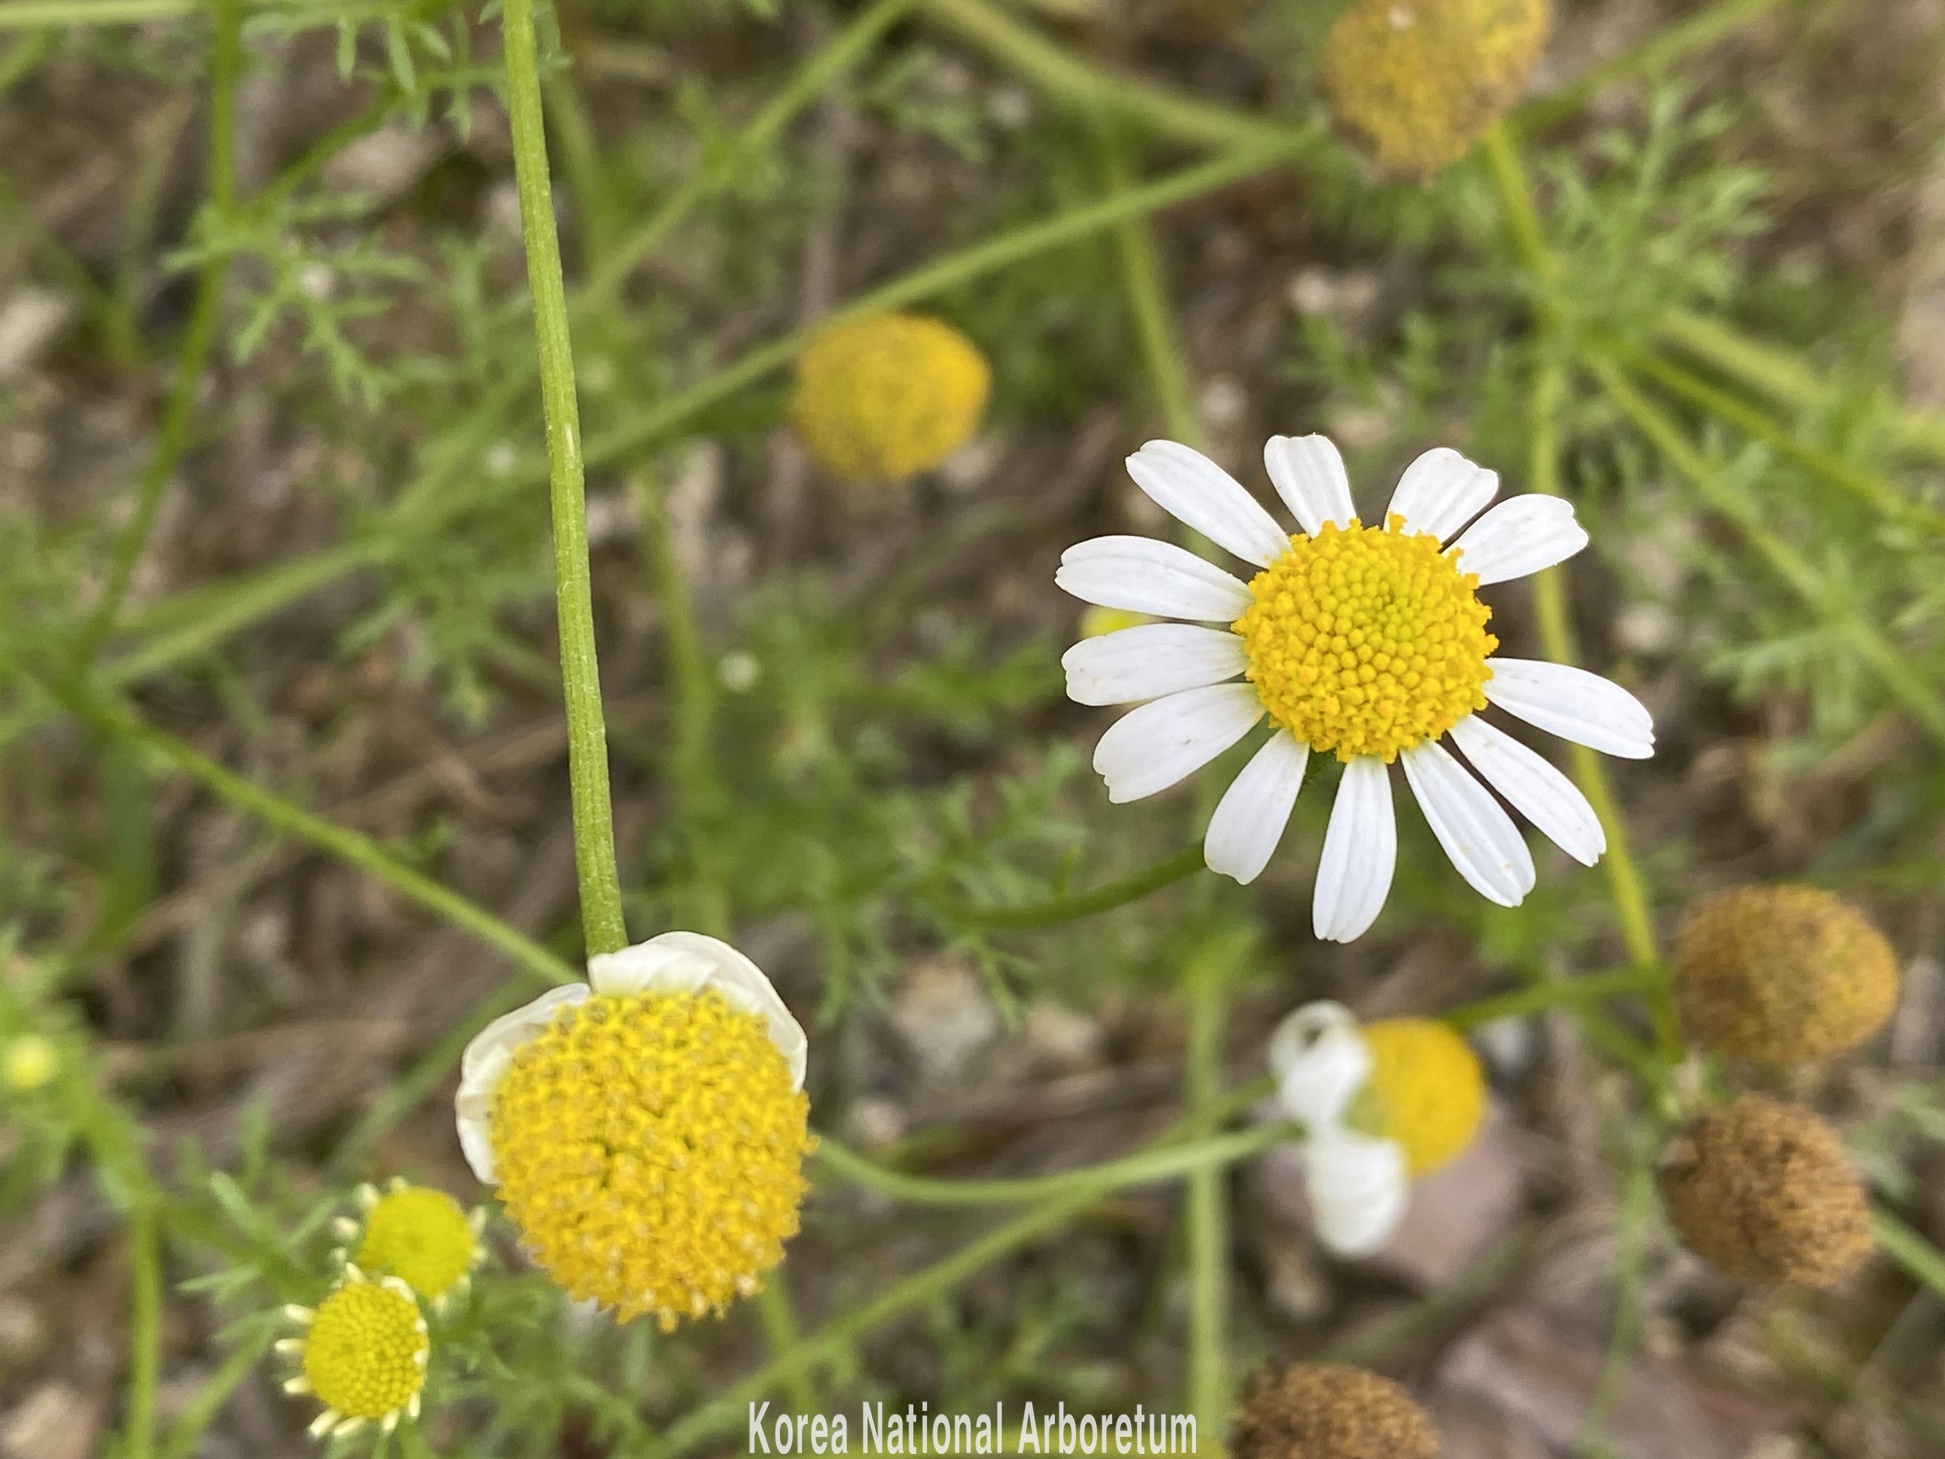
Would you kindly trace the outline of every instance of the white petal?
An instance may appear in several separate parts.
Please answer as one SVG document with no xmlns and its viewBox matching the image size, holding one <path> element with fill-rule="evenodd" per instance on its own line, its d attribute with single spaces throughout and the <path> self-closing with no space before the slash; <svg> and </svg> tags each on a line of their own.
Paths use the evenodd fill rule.
<svg viewBox="0 0 1945 1459">
<path fill-rule="evenodd" d="M 762 971 L 746 955 L 719 939 L 688 931 L 671 931 L 613 953 L 599 954 L 589 959 L 590 978 L 597 993 L 619 996 L 647 993 L 694 993 L 713 987 L 735 1008 L 765 1019 L 770 1039 L 787 1061 L 795 1089 L 801 1089 L 806 1071 L 807 1041 L 804 1031 Z"/>
<path fill-rule="evenodd" d="M 1277 493 L 1308 535 L 1316 537 L 1327 521 L 1347 529 L 1356 514 L 1342 457 L 1332 442 L 1323 435 L 1315 434 L 1303 437 L 1273 436 L 1265 446 L 1264 461 Z"/>
<path fill-rule="evenodd" d="M 1241 616 L 1253 602 L 1247 586 L 1228 573 L 1179 546 L 1149 538 L 1121 535 L 1090 539 L 1065 550 L 1055 583 L 1069 594 L 1099 606 L 1190 620 L 1230 622 Z"/>
<path fill-rule="evenodd" d="M 1313 930 L 1318 939 L 1347 942 L 1359 937 L 1374 922 L 1387 896 L 1395 868 L 1396 832 L 1388 774 L 1382 759 L 1362 755 L 1346 765 L 1326 833 L 1313 899 Z"/>
<path fill-rule="evenodd" d="M 492 1021 L 469 1042 L 462 1056 L 461 1079 L 455 1099 L 455 1116 L 462 1150 L 477 1177 L 484 1183 L 494 1183 L 494 1161 L 486 1118 L 493 1091 L 512 1062 L 514 1051 L 546 1029 L 561 1008 L 577 1004 L 590 996 L 588 984 L 576 983 L 552 988 L 529 1003 Z"/>
<path fill-rule="evenodd" d="M 1174 785 L 1240 740 L 1265 713 L 1252 685 L 1246 683 L 1217 685 L 1186 691 L 1137 707 L 1110 727 L 1097 746 L 1092 765 L 1108 784 L 1110 802 L 1121 803 L 1144 798 Z"/>
<path fill-rule="evenodd" d="M 1482 688 L 1489 702 L 1543 730 L 1614 756 L 1636 759 L 1650 758 L 1654 749 L 1653 722 L 1648 710 L 1627 690 L 1595 674 L 1573 666 L 1542 661 L 1496 658 L 1487 661 L 1492 674 Z"/>
<path fill-rule="evenodd" d="M 1460 554 L 1459 571 L 1476 575 L 1481 586 L 1523 577 L 1560 563 L 1586 547 L 1590 537 L 1577 521 L 1571 503 L 1562 498 L 1530 493 L 1511 498 L 1493 507 L 1469 527 L 1453 546 Z"/>
<path fill-rule="evenodd" d="M 1247 669 L 1247 651 L 1241 638 L 1233 632 L 1184 624 L 1148 624 L 1080 640 L 1063 654 L 1068 696 L 1077 703 L 1096 706 L 1139 702 L 1235 678 Z"/>
<path fill-rule="evenodd" d="M 1592 806 L 1570 779 L 1538 753 L 1475 714 L 1461 719 L 1449 733 L 1479 774 L 1544 834 L 1582 864 L 1592 866 L 1606 850 L 1605 833 Z"/>
<path fill-rule="evenodd" d="M 1373 1061 L 1367 1044 L 1357 1030 L 1356 1020 L 1348 1009 L 1336 1002 L 1321 1001 L 1304 1005 L 1284 1018 L 1272 1033 L 1266 1058 L 1277 1081 L 1278 1100 L 1290 1118 L 1305 1122 L 1307 1138 L 1339 1124 L 1346 1109 L 1369 1078 Z"/>
<path fill-rule="evenodd" d="M 1266 567 L 1290 550 L 1289 535 L 1237 481 L 1204 455 L 1178 443 L 1164 440 L 1148 442 L 1125 462 L 1131 477 L 1150 498 L 1180 521 L 1239 558 Z"/>
<path fill-rule="evenodd" d="M 1404 1150 L 1396 1142 L 1332 1128 L 1311 1139 L 1305 1149 L 1307 1194 L 1323 1244 L 1341 1257 L 1363 1257 L 1381 1250 L 1395 1230 L 1407 1207 L 1409 1188 Z"/>
<path fill-rule="evenodd" d="M 1310 747 L 1297 742 L 1286 729 L 1278 729 L 1230 785 L 1214 812 L 1205 837 L 1205 860 L 1210 869 L 1248 885 L 1265 868 L 1287 825 L 1304 776 Z"/>
<path fill-rule="evenodd" d="M 1465 880 L 1490 901 L 1507 907 L 1518 906 L 1535 884 L 1536 874 L 1531 855 L 1516 825 L 1485 788 L 1436 742 L 1425 742 L 1403 751 L 1400 757 L 1408 781 L 1435 836 Z"/>
<path fill-rule="evenodd" d="M 1404 532 L 1430 535 L 1442 542 L 1488 505 L 1498 490 L 1498 474 L 1480 467 L 1449 447 L 1438 447 L 1424 453 L 1409 465 L 1399 481 L 1387 510 L 1387 521 L 1393 513 L 1405 518 Z"/>
</svg>

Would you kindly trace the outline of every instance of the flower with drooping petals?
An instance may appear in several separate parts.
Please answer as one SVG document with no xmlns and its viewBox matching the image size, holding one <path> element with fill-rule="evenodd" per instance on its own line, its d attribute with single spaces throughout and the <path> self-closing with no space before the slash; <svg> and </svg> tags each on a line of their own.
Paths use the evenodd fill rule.
<svg viewBox="0 0 1945 1459">
<path fill-rule="evenodd" d="M 461 1144 L 476 1175 L 493 1184 L 538 1265 L 574 1297 L 614 1307 L 620 1321 L 651 1313 L 665 1330 L 760 1290 L 759 1275 L 782 1260 L 782 1243 L 796 1232 L 805 1185 L 801 1163 L 814 1144 L 807 1131 L 804 1032 L 756 964 L 719 939 L 673 931 L 622 951 L 589 958 L 590 983 L 557 988 L 488 1026 L 466 1049 L 456 1107 Z"/>
<path fill-rule="evenodd" d="M 1588 542 L 1565 499 L 1522 494 L 1489 509 L 1499 478 L 1446 447 L 1424 453 L 1405 470 L 1380 526 L 1360 525 L 1340 454 L 1326 437 L 1273 437 L 1264 451 L 1271 482 L 1303 529 L 1292 536 L 1226 471 L 1178 442 L 1152 441 L 1127 460 L 1136 485 L 1178 519 L 1260 570 L 1248 584 L 1176 545 L 1131 535 L 1096 538 L 1067 549 L 1055 581 L 1072 595 L 1101 606 L 1190 620 L 1134 627 L 1076 643 L 1063 657 L 1069 697 L 1088 705 L 1138 704 L 1101 738 L 1093 762 L 1117 804 L 1166 790 L 1244 738 L 1267 715 L 1272 733 L 1221 799 L 1204 838 L 1207 865 L 1246 884 L 1261 874 L 1283 833 L 1314 749 L 1344 762 L 1315 888 L 1312 925 L 1319 938 L 1349 942 L 1372 925 L 1390 889 L 1397 848 L 1388 765 L 1398 762 L 1436 837 L 1464 879 L 1492 902 L 1516 907 L 1535 883 L 1534 861 L 1510 815 L 1441 743 L 1448 737 L 1489 785 L 1574 858 L 1590 866 L 1605 851 L 1605 836 L 1591 804 L 1559 769 L 1481 716 L 1488 704 L 1532 725 L 1610 754 L 1641 759 L 1653 754 L 1653 721 L 1636 698 L 1608 680 L 1569 665 L 1499 656 L 1478 589 L 1554 566 Z"/>
</svg>

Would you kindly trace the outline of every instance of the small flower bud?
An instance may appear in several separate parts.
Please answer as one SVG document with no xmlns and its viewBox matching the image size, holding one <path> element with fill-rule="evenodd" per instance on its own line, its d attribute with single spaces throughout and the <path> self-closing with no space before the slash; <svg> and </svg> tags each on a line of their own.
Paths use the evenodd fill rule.
<svg viewBox="0 0 1945 1459">
<path fill-rule="evenodd" d="M 1900 989 L 1897 960 L 1886 940 L 1866 918 L 1827 892 L 1802 885 L 1740 887 L 1705 897 L 1692 906 L 1680 932 L 1674 962 L 1675 990 L 1686 1032 L 1702 1048 L 1771 1065 L 1810 1061 L 1851 1050 L 1869 1039 L 1891 1015 Z"/>
<path fill-rule="evenodd" d="M 1866 1194 L 1835 1132 L 1812 1111 L 1762 1096 L 1747 1093 L 1727 1107 L 1704 1115 L 1676 1140 L 1665 1158 L 1659 1182 L 1673 1222 L 1689 1247 L 1728 1275 L 1749 1285 L 1833 1287 L 1862 1263 L 1872 1248 Z"/>
<path fill-rule="evenodd" d="M 1232 1448 L 1235 1459 L 1437 1459 L 1441 1442 L 1428 1416 L 1399 1385 L 1377 1374 L 1345 1365 L 1296 1364 L 1260 1368 L 1245 1385 Z"/>
<path fill-rule="evenodd" d="M 54 1078 L 58 1068 L 59 1056 L 54 1044 L 44 1036 L 30 1033 L 18 1036 L 9 1042 L 0 1058 L 0 1071 L 4 1076 L 7 1088 L 25 1094 L 42 1088 Z"/>
</svg>

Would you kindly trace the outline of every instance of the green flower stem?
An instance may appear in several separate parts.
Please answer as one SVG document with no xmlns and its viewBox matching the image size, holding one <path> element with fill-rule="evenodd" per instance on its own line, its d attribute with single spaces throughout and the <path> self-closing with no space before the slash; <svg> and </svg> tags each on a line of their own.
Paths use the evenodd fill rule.
<svg viewBox="0 0 1945 1459">
<path fill-rule="evenodd" d="M 1522 1017 L 1584 1002 L 1598 1002 L 1612 997 L 1652 995 L 1666 989 L 1669 974 L 1662 967 L 1645 967 L 1611 971 L 1540 983 L 1456 1007 L 1438 1015 L 1439 1020 L 1462 1033 L 1500 1019 Z"/>
<path fill-rule="evenodd" d="M 1640 1335 L 1650 1225 L 1657 1202 L 1652 1150 L 1661 1142 L 1652 1136 L 1652 1145 L 1645 1140 L 1630 1172 L 1620 1211 L 1615 1275 L 1619 1296 L 1616 1315 L 1596 1387 L 1583 1418 L 1576 1445 L 1578 1452 L 1589 1453 L 1600 1447 L 1611 1416 L 1627 1388 Z"/>
<path fill-rule="evenodd" d="M 819 97 L 870 54 L 886 30 L 909 11 L 915 0 L 876 0 L 819 49 L 734 139 L 716 166 L 700 169 L 671 194 L 638 230 L 627 236 L 600 262 L 574 302 L 576 312 L 609 307 L 629 277 L 700 203 L 734 179 L 739 161 L 766 148 L 804 107 Z"/>
<path fill-rule="evenodd" d="M 605 729 L 597 662 L 586 527 L 581 438 L 564 280 L 553 208 L 531 0 L 503 0 L 503 29 L 509 117 L 535 327 L 546 429 L 563 694 L 568 727 L 569 775 L 583 928 L 589 954 L 619 950 L 627 945 L 614 843 Z"/>
<path fill-rule="evenodd" d="M 1051 97 L 1081 109 L 1117 114 L 1140 122 L 1162 134 L 1207 147 L 1285 147 L 1293 153 L 1317 149 L 1326 139 L 1321 125 L 1292 126 L 1266 121 L 1145 80 L 1090 65 L 985 0 L 920 0 L 925 16 L 979 49 Z"/>
<path fill-rule="evenodd" d="M 1123 280 L 1145 363 L 1167 433 L 1175 440 L 1199 449 L 1207 443 L 1195 402 L 1185 348 L 1180 337 L 1153 235 L 1146 218 L 1129 218 L 1116 228 Z M 1127 188 L 1126 167 L 1110 139 L 1107 171 L 1111 190 L 1118 193 Z"/>
<path fill-rule="evenodd" d="M 155 1211 L 145 1200 L 131 1214 L 128 1229 L 132 1290 L 129 1372 L 122 1452 L 130 1459 L 149 1459 L 153 1453 L 161 1357 L 162 1257 L 159 1224 Z"/>
<path fill-rule="evenodd" d="M 1079 1169 L 1041 1176 L 986 1180 L 959 1180 L 911 1175 L 881 1167 L 826 1137 L 820 1142 L 817 1158 L 834 1175 L 849 1182 L 917 1205 L 974 1206 L 1040 1202 L 1079 1190 L 1117 1189 L 1218 1170 L 1302 1136 L 1301 1125 L 1276 1125 L 1149 1149 L 1132 1156 Z"/>
<path fill-rule="evenodd" d="M 1419 1302 L 1394 1314 L 1373 1320 L 1323 1349 L 1315 1361 L 1371 1366 L 1391 1352 L 1441 1328 L 1491 1296 L 1507 1278 L 1526 1262 L 1538 1245 L 1543 1223 L 1531 1220 L 1506 1234 L 1455 1277 L 1438 1286 Z"/>
<path fill-rule="evenodd" d="M 114 627 L 139 558 L 150 537 L 163 494 L 188 445 L 198 390 L 213 351 L 228 268 L 228 254 L 213 247 L 203 261 L 195 300 L 179 351 L 175 374 L 152 455 L 138 483 L 135 511 L 115 543 L 102 598 L 83 630 L 75 654 L 75 668 L 84 670 Z M 242 0 L 212 0 L 214 26 L 211 44 L 208 135 L 209 215 L 220 228 L 236 208 L 237 91 L 242 68 Z"/>
<path fill-rule="evenodd" d="M 1867 503 L 1885 516 L 1932 535 L 1945 534 L 1945 515 L 1904 497 L 1896 489 L 1828 452 L 1806 445 L 1767 415 L 1653 353 L 1630 347 L 1618 347 L 1614 353 L 1630 369 L 1715 414 Z"/>
<path fill-rule="evenodd" d="M 1715 471 L 1668 416 L 1633 387 L 1618 366 L 1601 356 L 1589 356 L 1583 363 L 1610 398 L 1698 490 L 1707 504 L 1730 520 L 1777 574 L 1803 601 L 1844 633 L 1856 652 L 1875 672 L 1893 696 L 1940 745 L 1945 745 L 1945 704 L 1906 658 L 1793 547 L 1771 531 L 1757 506 Z"/>
<path fill-rule="evenodd" d="M 1884 1207 L 1874 1204 L 1870 1216 L 1871 1232 L 1878 1245 L 1912 1276 L 1939 1298 L 1945 1298 L 1945 1256 L 1921 1235 Z"/>
<path fill-rule="evenodd" d="M 46 26 L 65 27 L 136 23 L 185 17 L 201 13 L 223 0 L 9 0 L 0 9 L 0 31 L 31 29 Z"/>
<path fill-rule="evenodd" d="M 1747 337 L 1721 321 L 1679 310 L 1663 315 L 1657 326 L 1659 336 L 1702 362 L 1783 403 L 1804 408 L 1817 408 L 1833 401 L 1839 393 L 1794 353 L 1774 344 Z M 1892 428 L 1904 448 L 1945 461 L 1945 416 L 1903 408 L 1892 415 Z"/>
<path fill-rule="evenodd" d="M 1060 896 L 1044 902 L 1011 908 L 941 905 L 935 909 L 948 922 L 960 928 L 999 931 L 1031 930 L 1073 922 L 1132 903 L 1201 869 L 1205 863 L 1203 850 L 1199 842 L 1144 870 L 1085 893 Z"/>
<path fill-rule="evenodd" d="M 222 767 L 184 742 L 137 719 L 129 710 L 104 700 L 85 697 L 43 678 L 40 684 L 78 718 L 161 757 L 223 799 L 276 830 L 292 834 L 368 874 L 506 954 L 514 963 L 544 984 L 576 982 L 581 975 L 554 954 L 464 898 L 400 862 L 373 839 L 320 818 Z"/>
<path fill-rule="evenodd" d="M 160 1459 L 187 1459 L 198 1451 L 202 1436 L 216 1419 L 235 1390 L 253 1373 L 271 1347 L 278 1329 L 264 1323 L 257 1335 L 240 1342 L 219 1367 L 202 1385 L 184 1407 L 159 1448 Z"/>
<path fill-rule="evenodd" d="M 1189 1172 L 1184 1209 L 1191 1289 L 1186 1367 L 1186 1397 L 1200 1434 L 1205 1436 L 1219 1455 L 1227 1429 L 1228 1383 L 1226 1371 L 1229 1280 L 1229 1220 L 1226 1173 L 1221 1167 L 1210 1165 Z M 1219 1095 L 1228 1004 L 1226 983 L 1232 967 L 1247 942 L 1227 937 L 1198 952 L 1185 970 L 1184 991 L 1189 1003 L 1184 1091 L 1191 1121 L 1204 1133 L 1211 1129 L 1211 1115 Z"/>
</svg>

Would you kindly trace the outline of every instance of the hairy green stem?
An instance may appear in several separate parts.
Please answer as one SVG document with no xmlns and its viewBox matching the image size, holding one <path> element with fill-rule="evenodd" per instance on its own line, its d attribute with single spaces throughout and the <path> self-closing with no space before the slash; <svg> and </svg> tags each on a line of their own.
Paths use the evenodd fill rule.
<svg viewBox="0 0 1945 1459">
<path fill-rule="evenodd" d="M 1011 908 L 941 905 L 935 908 L 947 922 L 961 928 L 1000 931 L 1030 930 L 1069 923 L 1132 903 L 1201 869 L 1205 863 L 1202 845 L 1195 844 L 1141 871 L 1085 893 L 1059 896 L 1044 902 Z"/>
<path fill-rule="evenodd" d="M 568 729 L 569 775 L 583 929 L 589 954 L 619 950 L 627 944 L 614 842 L 605 729 L 595 642 L 585 509 L 582 448 L 564 279 L 553 208 L 533 15 L 533 0 L 504 0 L 503 25 L 508 110 L 534 320 L 546 430 L 562 683 Z"/>
<path fill-rule="evenodd" d="M 153 453 L 139 481 L 135 511 L 115 543 L 102 598 L 82 632 L 75 659 L 77 672 L 90 664 L 115 624 L 139 559 L 150 538 L 164 492 L 187 447 L 199 387 L 213 351 L 228 271 L 228 253 L 213 246 L 202 263 L 197 294 L 179 351 L 175 374 Z M 212 0 L 214 26 L 211 45 L 208 135 L 209 220 L 218 230 L 228 222 L 236 206 L 237 90 L 242 68 L 242 0 Z"/>
</svg>

